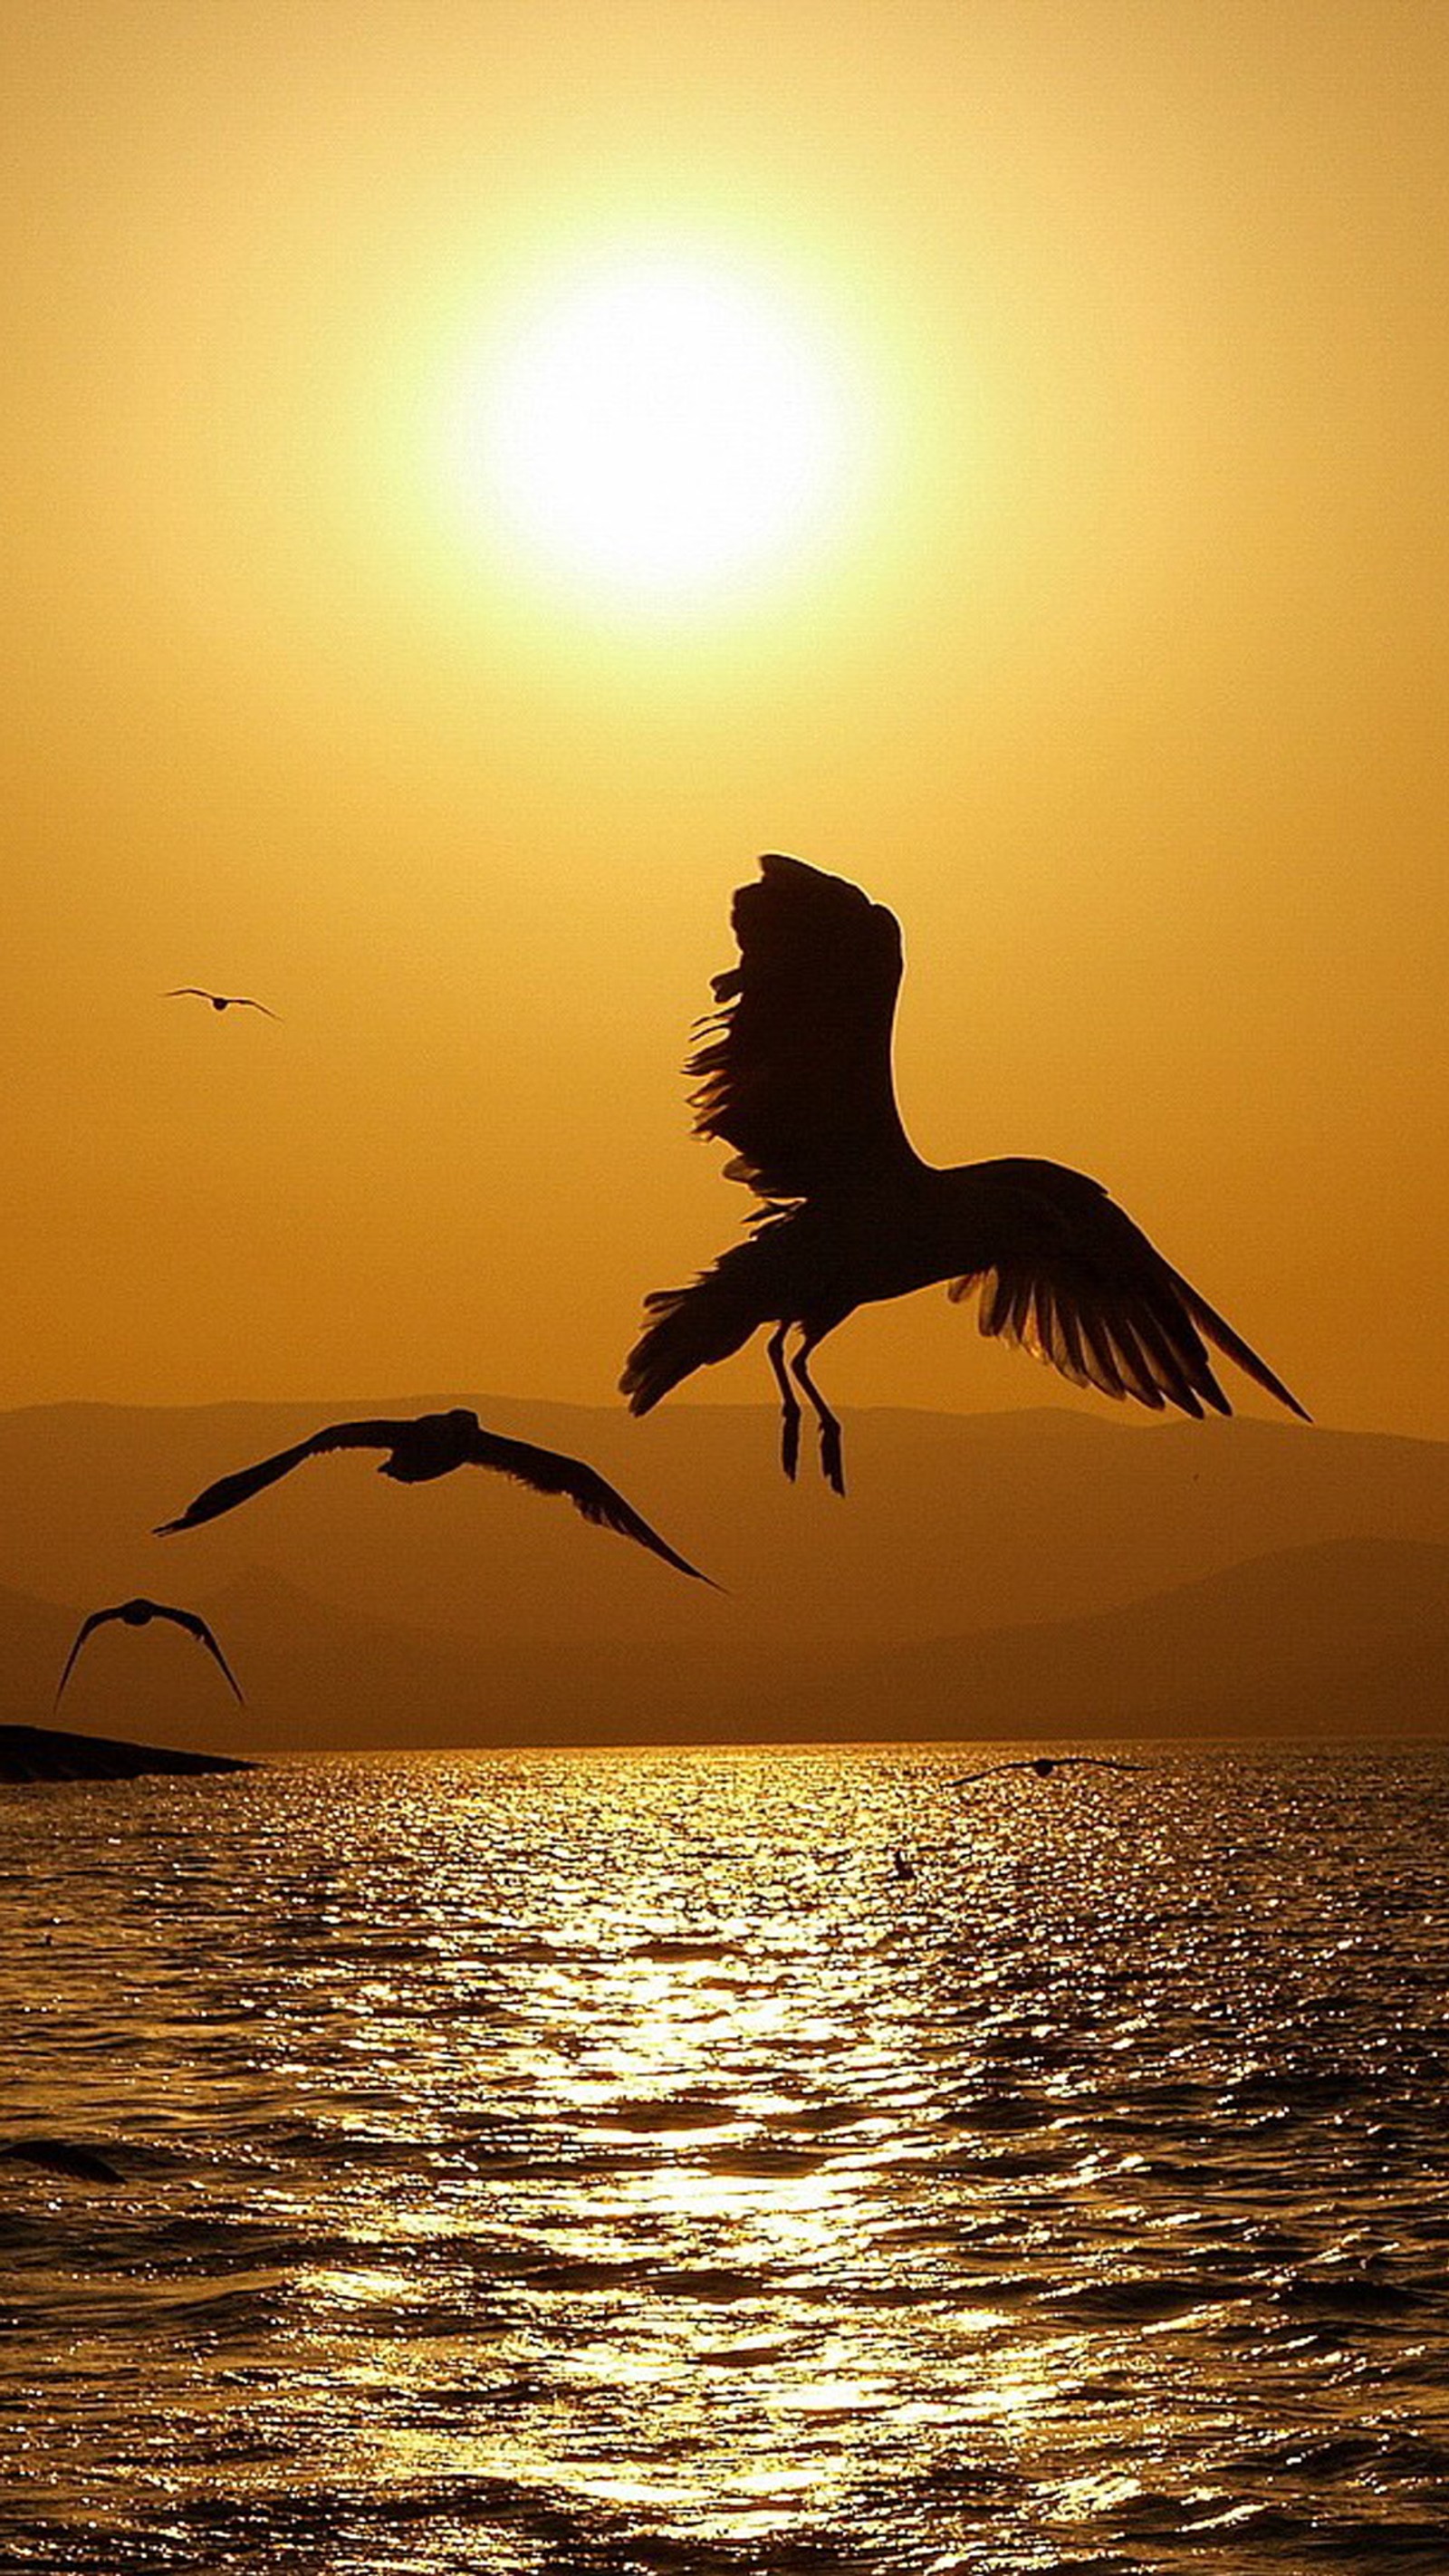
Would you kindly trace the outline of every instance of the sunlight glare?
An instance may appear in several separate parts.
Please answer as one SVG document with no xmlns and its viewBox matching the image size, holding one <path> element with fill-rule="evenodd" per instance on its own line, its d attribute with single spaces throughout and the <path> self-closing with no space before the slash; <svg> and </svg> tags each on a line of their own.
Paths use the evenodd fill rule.
<svg viewBox="0 0 1449 2576">
<path fill-rule="evenodd" d="M 534 308 L 509 347 L 460 403 L 455 442 L 462 481 L 488 524 L 501 521 L 574 581 L 641 604 L 675 606 L 712 596 L 813 545 L 837 523 L 859 426 L 850 421 L 842 367 L 831 361 L 809 317 L 784 293 L 700 263 L 656 257 L 598 273 Z"/>
</svg>

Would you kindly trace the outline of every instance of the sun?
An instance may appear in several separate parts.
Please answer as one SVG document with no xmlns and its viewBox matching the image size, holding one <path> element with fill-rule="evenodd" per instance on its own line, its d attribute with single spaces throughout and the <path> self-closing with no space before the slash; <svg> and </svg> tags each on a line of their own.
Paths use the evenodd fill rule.
<svg viewBox="0 0 1449 2576">
<path fill-rule="evenodd" d="M 455 447 L 473 507 L 572 582 L 621 600 L 672 607 L 716 598 L 816 550 L 840 523 L 860 445 L 842 363 L 804 303 L 780 288 L 712 263 L 654 256 L 609 266 L 538 297 L 460 402 Z"/>
</svg>

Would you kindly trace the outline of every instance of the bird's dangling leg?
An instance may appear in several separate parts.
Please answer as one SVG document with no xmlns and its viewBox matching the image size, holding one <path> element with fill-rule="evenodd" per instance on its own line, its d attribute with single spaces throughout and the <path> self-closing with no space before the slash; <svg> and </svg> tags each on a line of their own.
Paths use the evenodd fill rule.
<svg viewBox="0 0 1449 2576">
<path fill-rule="evenodd" d="M 766 1343 L 767 1354 L 780 1391 L 782 1402 L 782 1427 L 781 1460 L 785 1475 L 793 1482 L 797 1468 L 801 1409 L 788 1376 L 784 1356 L 787 1326 L 782 1322 Z"/>
<path fill-rule="evenodd" d="M 808 1369 L 808 1356 L 823 1335 L 811 1336 L 807 1334 L 794 1355 L 791 1365 L 794 1377 L 809 1399 L 819 1423 L 821 1468 L 827 1482 L 836 1493 L 843 1496 L 845 1492 L 842 1450 L 842 1425 L 825 1402 Z"/>
</svg>

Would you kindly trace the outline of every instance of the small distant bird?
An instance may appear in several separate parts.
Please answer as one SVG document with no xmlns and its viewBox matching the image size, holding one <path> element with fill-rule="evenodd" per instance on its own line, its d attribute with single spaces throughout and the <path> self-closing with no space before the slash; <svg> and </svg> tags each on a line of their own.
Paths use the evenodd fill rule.
<svg viewBox="0 0 1449 2576">
<path fill-rule="evenodd" d="M 648 1296 L 645 1328 L 628 1358 L 620 1385 L 636 1415 L 646 1413 L 693 1371 L 731 1357 L 765 1323 L 774 1327 L 766 1348 L 781 1400 L 783 1471 L 796 1474 L 802 1391 L 818 1420 L 822 1474 L 843 1494 L 842 1429 L 809 1373 L 812 1351 L 862 1303 L 888 1300 L 944 1279 L 954 1303 L 980 1290 L 979 1329 L 1021 1345 L 1076 1384 L 1160 1410 L 1232 1412 L 1208 1358 L 1204 1337 L 1295 1415 L 1309 1417 L 1277 1376 L 1164 1258 L 1094 1179 L 1048 1160 L 1009 1158 L 944 1169 L 925 1164 L 908 1141 L 896 1101 L 891 1068 L 892 1027 L 904 960 L 898 920 L 854 885 L 783 854 L 762 857 L 760 881 L 737 889 L 732 914 L 740 965 L 712 980 L 717 1014 L 700 1025 L 705 1039 L 688 1062 L 696 1132 L 737 1149 L 725 1171 L 764 1201 L 751 1234 L 688 1286 Z M 800 1339 L 787 1365 L 786 1338 L 793 1329 Z"/>
<path fill-rule="evenodd" d="M 414 1418 L 360 1420 L 329 1425 L 296 1445 L 222 1479 L 205 1489 L 178 1518 L 158 1526 L 158 1535 L 191 1528 L 235 1508 L 313 1456 L 344 1448 L 376 1448 L 390 1452 L 377 1472 L 396 1481 L 416 1483 L 432 1481 L 468 1464 L 488 1468 L 543 1494 L 565 1494 L 587 1521 L 631 1538 L 686 1575 L 707 1583 L 711 1581 L 675 1551 L 595 1469 L 577 1459 L 486 1431 L 474 1411 L 458 1408 Z"/>
<path fill-rule="evenodd" d="M 1008 1772 L 1026 1771 L 1045 1779 L 1064 1767 L 1094 1767 L 1123 1772 L 1142 1772 L 1147 1765 L 1101 1757 L 1068 1756 L 1064 1757 L 1036 1757 L 1006 1761 L 969 1774 L 956 1777 L 948 1785 L 958 1788 Z"/>
<path fill-rule="evenodd" d="M 114 1606 L 93 1611 L 84 1620 L 72 1644 L 56 1693 L 54 1705 L 58 1706 L 76 1659 L 90 1635 L 101 1625 L 116 1620 L 138 1629 L 159 1618 L 177 1624 L 206 1648 L 218 1664 L 239 1702 L 245 1698 L 208 1623 L 197 1613 L 139 1597 Z"/>
<path fill-rule="evenodd" d="M 110 2161 L 95 2151 L 58 2138 L 39 2136 L 10 2142 L 0 2148 L 0 2158 L 26 2162 L 79 2179 L 118 2185 L 125 2178 Z"/>
<path fill-rule="evenodd" d="M 215 1011 L 222 1012 L 233 1007 L 253 1007 L 276 1020 L 280 1017 L 266 1005 L 250 997 L 215 993 L 206 988 L 184 987 L 170 989 L 164 997 L 194 996 L 208 1001 Z"/>
<path fill-rule="evenodd" d="M 916 1868 L 905 1849 L 897 1848 L 892 1853 L 893 1874 L 898 1881 L 905 1883 L 913 1882 L 917 1875 Z"/>
</svg>

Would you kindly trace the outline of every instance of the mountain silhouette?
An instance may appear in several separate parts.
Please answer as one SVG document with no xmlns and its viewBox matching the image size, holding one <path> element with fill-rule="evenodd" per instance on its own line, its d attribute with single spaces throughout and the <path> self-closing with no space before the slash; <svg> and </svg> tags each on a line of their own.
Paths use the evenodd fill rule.
<svg viewBox="0 0 1449 2576">
<path fill-rule="evenodd" d="M 1131 1427 L 1121 1418 L 1052 1410 L 960 1416 L 887 1409 L 851 1412 L 856 1485 L 847 1510 L 815 1480 L 794 1489 L 759 1467 L 774 1435 L 768 1408 L 674 1404 L 639 1425 L 618 1409 L 515 1402 L 462 1391 L 486 1419 L 596 1461 L 659 1527 L 685 1529 L 728 1596 L 663 1578 L 644 1550 L 605 1546 L 572 1512 L 519 1512 L 517 1494 L 488 1476 L 413 1489 L 406 1512 L 375 1475 L 284 1479 L 260 1511 L 231 1515 L 187 1534 L 187 1597 L 224 1635 L 248 1689 L 246 1712 L 216 1705 L 178 1648 L 175 1689 L 121 1654 L 76 1666 L 66 1706 L 73 1726 L 224 1753 L 363 1745 L 756 1739 L 844 1723 L 796 1698 L 871 1658 L 1010 1629 L 1089 1621 L 1283 1552 L 1354 1540 L 1449 1547 L 1449 1444 L 1252 1421 Z M 149 1524 L 208 1481 L 218 1460 L 283 1448 L 332 1412 L 410 1412 L 454 1401 L 453 1391 L 353 1392 L 299 1403 L 192 1408 L 46 1407 L 0 1415 L 0 1720 L 43 1723 L 78 1618 L 92 1603 L 174 1583 L 177 1540 L 150 1537 Z M 1402 1625 L 1404 1731 L 1443 1727 L 1446 1711 L 1413 1647 L 1433 1608 L 1408 1556 L 1363 1559 L 1364 1594 Z M 1337 1614 L 1285 1572 L 1281 1617 L 1299 1627 Z M 1059 1733 L 1024 1706 L 960 1732 Z M 873 1734 L 922 1732 L 919 1715 L 879 1709 L 851 1720 Z M 1200 1724 L 1186 1662 L 1172 1700 L 1184 1728 Z M 1401 1652 L 1385 1632 L 1384 1671 Z"/>
<path fill-rule="evenodd" d="M 893 1734 L 925 1738 L 1207 1735 L 1409 1735 L 1449 1732 L 1449 1547 L 1410 1541 L 1346 1539 L 1262 1555 L 1172 1591 L 1089 1618 L 934 1639 L 860 1659 L 828 1680 L 782 1696 L 775 1709 L 782 1732 L 862 1734 L 873 1711 L 890 1710 Z"/>
</svg>

